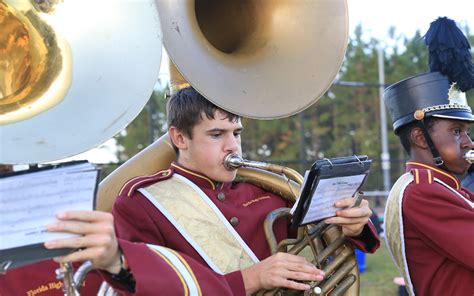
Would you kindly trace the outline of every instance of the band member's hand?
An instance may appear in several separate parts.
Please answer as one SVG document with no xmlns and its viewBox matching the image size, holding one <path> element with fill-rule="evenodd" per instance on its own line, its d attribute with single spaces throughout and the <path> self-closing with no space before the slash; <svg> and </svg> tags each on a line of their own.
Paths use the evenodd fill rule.
<svg viewBox="0 0 474 296">
<path fill-rule="evenodd" d="M 339 200 L 335 203 L 335 207 L 342 209 L 336 212 L 336 216 L 325 220 L 326 224 L 336 224 L 341 226 L 343 231 L 344 235 L 349 236 L 356 236 L 362 233 L 364 227 L 368 222 L 372 214 L 369 204 L 367 200 L 363 199 L 358 207 L 351 208 L 355 202 L 355 198 L 346 198 Z"/>
<path fill-rule="evenodd" d="M 67 232 L 81 235 L 81 236 L 57 240 L 48 241 L 44 244 L 47 249 L 69 248 L 78 249 L 74 252 L 65 256 L 55 258 L 54 260 L 58 262 L 70 262 L 91 260 L 94 267 L 100 269 L 106 270 L 112 273 L 118 273 L 121 265 L 120 258 L 120 252 L 115 234 L 113 222 L 113 216 L 109 213 L 97 211 L 69 211 L 57 215 L 58 220 L 54 223 L 47 225 L 48 231 L 55 232 Z"/>
<path fill-rule="evenodd" d="M 277 253 L 254 265 L 246 269 L 242 270 L 242 275 L 247 295 L 250 295 L 262 289 L 271 289 L 279 287 L 288 288 L 296 290 L 306 290 L 311 287 L 308 285 L 297 281 L 321 281 L 324 277 L 324 272 L 318 269 L 303 257 L 285 253 Z"/>
</svg>

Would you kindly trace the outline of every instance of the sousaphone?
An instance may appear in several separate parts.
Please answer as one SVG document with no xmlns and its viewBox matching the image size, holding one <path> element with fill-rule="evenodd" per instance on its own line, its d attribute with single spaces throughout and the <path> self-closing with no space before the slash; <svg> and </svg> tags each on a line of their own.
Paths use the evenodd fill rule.
<svg viewBox="0 0 474 296">
<path fill-rule="evenodd" d="M 276 119 L 296 114 L 316 102 L 327 91 L 338 72 L 346 52 L 348 33 L 347 4 L 345 0 L 319 0 L 309 1 L 277 0 L 234 1 L 212 0 L 181 1 L 171 0 L 112 1 L 100 0 L 28 1 L 0 0 L 0 133 L 2 144 L 0 163 L 18 164 L 39 163 L 56 160 L 82 152 L 103 142 L 125 127 L 140 111 L 148 99 L 158 75 L 161 53 L 161 37 L 172 61 L 187 81 L 205 97 L 222 108 L 242 116 L 261 119 Z M 107 178 L 99 188 L 98 209 L 109 210 L 116 193 L 126 179 L 167 165 L 175 157 L 165 136 L 155 144 L 149 147 Z M 341 231 L 327 231 L 322 245 L 341 240 Z M 345 253 L 351 246 L 339 245 L 334 254 Z M 356 295 L 358 291 L 358 274 L 357 283 L 345 295 Z M 163 146 L 166 157 L 156 157 Z M 43 98 L 53 99 L 44 104 Z M 251 176 L 260 176 L 258 171 Z M 143 161 L 137 166 L 137 160 Z"/>
<path fill-rule="evenodd" d="M 151 0 L 131 1 L 85 0 L 0 0 L 0 136 L 2 144 L 0 151 L 0 164 L 34 164 L 53 161 L 81 153 L 104 142 L 126 127 L 140 112 L 150 97 L 160 69 L 162 42 L 160 24 L 155 2 Z"/>
<path fill-rule="evenodd" d="M 172 62 L 176 67 L 171 67 L 172 78 L 171 91 L 176 91 L 188 83 L 219 107 L 241 116 L 259 119 L 273 119 L 285 117 L 298 113 L 314 103 L 327 91 L 338 72 L 343 60 L 347 46 L 348 28 L 347 4 L 344 0 L 321 1 L 287 1 L 283 0 L 233 1 L 211 0 L 181 1 L 161 0 L 157 2 L 163 34 L 163 41 Z M 270 248 L 275 251 L 284 251 L 299 254 L 310 246 L 313 262 L 326 271 L 329 279 L 322 283 L 313 283 L 314 288 L 306 294 L 357 295 L 359 290 L 359 276 L 352 247 L 345 242 L 341 230 L 337 227 L 325 228 L 321 223 L 305 232 L 310 233 L 309 240 L 303 234 L 293 241 L 289 240 L 277 244 L 272 236 L 271 225 L 276 217 L 287 215 L 284 210 L 271 214 L 266 224 Z M 166 169 L 176 156 L 166 135 L 131 159 L 102 182 L 99 191 L 100 198 L 98 206 L 105 210 L 110 210 L 112 199 L 125 181 L 135 176 L 153 173 L 160 169 Z M 303 177 L 289 168 L 242 160 L 237 178 L 256 184 L 293 200 L 297 197 Z M 295 291 L 261 291 L 259 295 L 295 294 Z"/>
<path fill-rule="evenodd" d="M 157 3 L 163 34 L 163 42 L 172 61 L 185 79 L 204 96 L 215 104 L 233 113 L 256 119 L 273 119 L 285 117 L 298 113 L 316 102 L 327 90 L 336 76 L 344 58 L 348 40 L 348 25 L 347 4 L 345 0 L 328 1 L 324 0 L 302 1 L 286 0 L 200 0 L 190 1 L 160 0 Z"/>
</svg>

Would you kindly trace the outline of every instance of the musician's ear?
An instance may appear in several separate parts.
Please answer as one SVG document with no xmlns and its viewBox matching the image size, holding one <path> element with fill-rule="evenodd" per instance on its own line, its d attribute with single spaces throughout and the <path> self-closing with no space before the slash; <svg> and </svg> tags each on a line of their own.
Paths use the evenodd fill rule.
<svg viewBox="0 0 474 296">
<path fill-rule="evenodd" d="M 423 149 L 428 149 L 428 145 L 424 136 L 422 129 L 419 127 L 413 127 L 410 134 L 410 141 L 413 146 Z"/>
<path fill-rule="evenodd" d="M 168 131 L 171 140 L 174 145 L 180 150 L 186 150 L 188 146 L 188 138 L 185 134 L 184 132 L 173 126 L 171 126 Z"/>
</svg>

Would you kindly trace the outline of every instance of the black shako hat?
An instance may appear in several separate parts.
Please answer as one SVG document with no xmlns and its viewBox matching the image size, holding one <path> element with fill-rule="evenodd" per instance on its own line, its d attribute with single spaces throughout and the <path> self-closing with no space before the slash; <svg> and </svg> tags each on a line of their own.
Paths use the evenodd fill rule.
<svg viewBox="0 0 474 296">
<path fill-rule="evenodd" d="M 466 95 L 458 89 L 455 83 L 450 83 L 448 77 L 438 72 L 431 72 L 411 77 L 396 83 L 385 89 L 383 97 L 386 105 L 393 121 L 393 127 L 397 135 L 399 128 L 416 120 L 421 120 L 426 117 L 432 116 L 441 118 L 474 121 L 471 109 L 467 103 Z"/>
<path fill-rule="evenodd" d="M 429 50 L 429 62 L 430 72 L 418 75 L 405 79 L 386 88 L 383 95 L 384 100 L 393 121 L 394 130 L 397 135 L 400 128 L 414 121 L 421 121 L 425 118 L 430 116 L 450 119 L 474 121 L 474 117 L 469 106 L 464 92 L 474 87 L 474 66 L 471 61 L 470 45 L 467 39 L 457 26 L 455 22 L 445 17 L 441 17 L 431 23 L 430 27 L 425 36 L 425 42 Z"/>
</svg>

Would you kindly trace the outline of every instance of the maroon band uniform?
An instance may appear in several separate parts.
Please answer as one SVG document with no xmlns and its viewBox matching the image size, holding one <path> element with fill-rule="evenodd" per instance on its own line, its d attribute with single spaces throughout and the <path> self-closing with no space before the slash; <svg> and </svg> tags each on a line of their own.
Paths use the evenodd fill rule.
<svg viewBox="0 0 474 296">
<path fill-rule="evenodd" d="M 417 295 L 463 295 L 470 296 L 474 295 L 474 196 L 470 191 L 460 186 L 460 181 L 455 175 L 429 165 L 413 162 L 409 162 L 406 169 L 414 175 L 414 181 L 404 190 L 403 207 L 403 221 L 406 256 L 410 274 Z M 446 186 L 434 181 L 434 177 L 443 182 Z"/>
<path fill-rule="evenodd" d="M 157 293 L 164 295 L 186 295 L 186 287 L 168 261 L 157 256 L 142 244 L 130 242 L 142 242 L 167 247 L 176 252 L 195 277 L 203 295 L 245 295 L 245 291 L 241 272 L 237 271 L 222 275 L 214 272 L 194 249 L 159 210 L 137 190 L 169 178 L 175 173 L 183 176 L 198 186 L 211 200 L 219 209 L 254 253 L 261 260 L 271 255 L 265 236 L 263 227 L 265 218 L 270 211 L 278 208 L 291 206 L 288 202 L 277 196 L 249 183 L 224 183 L 216 184 L 204 175 L 189 170 L 173 162 L 170 168 L 150 176 L 138 177 L 128 182 L 122 189 L 114 205 L 113 212 L 116 225 L 117 236 L 121 239 L 120 244 L 136 281 L 136 294 Z M 374 252 L 379 246 L 379 241 L 374 226 L 369 222 L 359 237 L 351 240 L 355 246 L 366 252 Z M 288 223 L 285 219 L 275 222 L 274 228 L 277 241 L 288 237 Z M 120 285 L 113 284 L 117 289 Z"/>
</svg>

